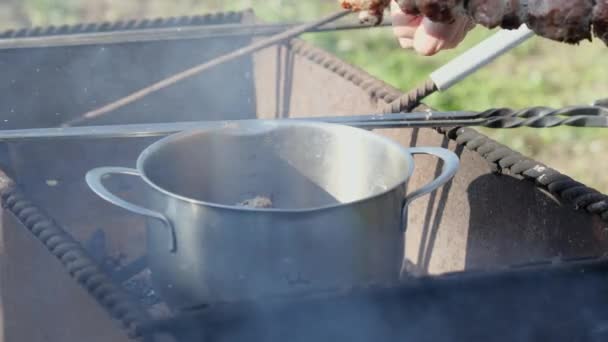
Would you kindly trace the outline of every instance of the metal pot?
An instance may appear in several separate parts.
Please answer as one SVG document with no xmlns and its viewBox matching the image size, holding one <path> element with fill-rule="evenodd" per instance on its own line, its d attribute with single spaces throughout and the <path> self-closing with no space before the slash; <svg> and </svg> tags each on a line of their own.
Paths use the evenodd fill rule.
<svg viewBox="0 0 608 342">
<path fill-rule="evenodd" d="M 406 149 L 389 139 L 365 130 L 334 124 L 310 122 L 253 121 L 185 132 L 167 137 L 151 145 L 138 157 L 136 169 L 105 167 L 89 171 L 85 179 L 92 190 L 107 201 L 148 218 L 148 258 L 154 282 L 161 295 L 172 305 L 178 307 L 217 301 L 231 301 L 263 296 L 293 295 L 305 291 L 328 290 L 370 283 L 390 283 L 398 281 L 404 254 L 405 216 L 409 202 L 436 189 L 451 179 L 460 165 L 456 154 L 443 148 L 423 147 Z M 114 195 L 102 185 L 102 178 L 110 173 L 140 176 L 150 188 L 145 208 L 127 202 Z M 406 196 L 406 186 L 414 168 L 413 154 L 431 154 L 444 160 L 443 172 L 436 180 Z M 245 200 L 262 195 L 272 201 L 272 207 L 261 208 L 237 205 Z"/>
</svg>

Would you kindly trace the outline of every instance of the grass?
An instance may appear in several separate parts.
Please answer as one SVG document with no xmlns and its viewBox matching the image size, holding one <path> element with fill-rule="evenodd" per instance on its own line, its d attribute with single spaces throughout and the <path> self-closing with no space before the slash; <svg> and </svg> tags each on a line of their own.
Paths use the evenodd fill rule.
<svg viewBox="0 0 608 342">
<path fill-rule="evenodd" d="M 447 91 L 430 96 L 425 102 L 441 110 L 479 110 L 503 106 L 517 108 L 540 105 L 556 107 L 579 104 L 587 104 L 596 99 L 608 97 L 608 48 L 600 42 L 585 42 L 578 46 L 571 46 L 535 37 Z M 117 0 L 14 0 L 0 2 L 4 26 L 64 24 L 85 21 L 114 20 L 123 18 L 186 15 L 233 9 L 254 8 L 258 15 L 268 21 L 312 20 L 337 9 L 335 0 L 298 1 L 294 0 L 249 0 L 223 1 L 177 0 L 173 1 L 151 0 L 126 2 Z M 482 28 L 475 29 L 458 48 L 432 57 L 422 57 L 400 49 L 388 28 L 307 35 L 306 39 L 402 90 L 407 91 L 421 82 L 434 70 L 483 39 L 490 36 L 493 32 Z M 556 128 L 552 129 L 481 130 L 495 139 L 608 194 L 608 179 L 603 172 L 608 166 L 604 153 L 608 147 L 608 130 L 594 129 Z"/>
</svg>

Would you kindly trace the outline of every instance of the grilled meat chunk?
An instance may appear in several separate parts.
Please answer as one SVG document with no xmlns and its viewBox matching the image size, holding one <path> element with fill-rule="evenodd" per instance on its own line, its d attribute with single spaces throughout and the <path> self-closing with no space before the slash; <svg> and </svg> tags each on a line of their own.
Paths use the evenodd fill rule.
<svg viewBox="0 0 608 342">
<path fill-rule="evenodd" d="M 600 39 L 608 45 L 608 0 L 596 0 L 592 15 L 592 21 L 593 31 L 594 35 Z"/>
<path fill-rule="evenodd" d="M 494 28 L 501 25 L 505 14 L 507 11 L 507 6 L 512 2 L 503 0 L 469 0 L 467 8 L 467 14 L 472 18 L 474 22 L 488 28 Z"/>
<path fill-rule="evenodd" d="M 360 12 L 359 18 L 362 23 L 368 23 L 374 25 L 380 24 L 383 20 L 384 10 L 389 7 L 391 0 L 346 0 L 339 0 L 342 7 L 356 12 Z"/>
<path fill-rule="evenodd" d="M 418 0 L 416 1 L 419 12 L 423 15 L 436 22 L 449 23 L 453 22 L 455 20 L 454 18 L 457 11 L 462 8 L 461 4 L 462 0 Z"/>
<path fill-rule="evenodd" d="M 591 20 L 593 8 L 593 0 L 528 0 L 528 10 L 526 23 L 530 29 L 539 35 L 557 41 L 569 43 L 577 43 L 586 39 L 591 40 Z"/>
<path fill-rule="evenodd" d="M 553 40 L 572 44 L 576 44 L 584 40 L 591 40 L 594 35 L 608 45 L 608 0 L 461 0 L 394 0 L 405 13 L 413 15 L 423 15 L 436 22 L 449 23 L 453 22 L 457 16 L 464 15 L 470 17 L 474 23 L 490 28 L 500 27 L 506 29 L 514 29 L 525 24 L 538 35 Z M 382 21 L 382 13 L 390 4 L 390 0 L 373 0 L 363 1 L 339 0 L 343 7 L 357 11 L 365 11 L 379 23 Z"/>
<path fill-rule="evenodd" d="M 416 2 L 416 0 L 395 0 L 398 5 L 401 9 L 404 12 L 411 15 L 419 15 L 420 11 Z"/>
</svg>

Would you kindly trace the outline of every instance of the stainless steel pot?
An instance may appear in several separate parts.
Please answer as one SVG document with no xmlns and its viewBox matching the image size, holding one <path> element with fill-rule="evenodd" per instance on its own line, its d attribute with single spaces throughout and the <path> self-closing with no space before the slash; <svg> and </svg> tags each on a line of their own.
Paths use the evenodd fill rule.
<svg viewBox="0 0 608 342">
<path fill-rule="evenodd" d="M 409 202 L 438 188 L 453 177 L 459 166 L 458 157 L 447 149 L 428 147 L 406 149 L 385 137 L 360 129 L 335 124 L 308 122 L 247 121 L 242 123 L 189 131 L 167 137 L 149 146 L 137 159 L 137 169 L 106 167 L 91 170 L 86 176 L 86 181 L 93 191 L 106 200 L 125 209 L 148 217 L 148 248 L 150 267 L 156 287 L 169 304 L 178 307 L 217 301 L 230 301 L 262 296 L 293 295 L 305 291 L 328 290 L 374 282 L 389 283 L 398 281 L 404 253 L 405 216 Z M 104 187 L 101 180 L 110 173 L 140 176 L 150 188 L 146 203 L 147 209 L 118 198 Z M 407 196 L 405 188 L 414 169 L 413 154 L 431 154 L 444 160 L 443 172 L 436 180 Z M 272 207 L 261 208 L 236 205 L 256 196 L 264 196 L 272 201 Z"/>
</svg>

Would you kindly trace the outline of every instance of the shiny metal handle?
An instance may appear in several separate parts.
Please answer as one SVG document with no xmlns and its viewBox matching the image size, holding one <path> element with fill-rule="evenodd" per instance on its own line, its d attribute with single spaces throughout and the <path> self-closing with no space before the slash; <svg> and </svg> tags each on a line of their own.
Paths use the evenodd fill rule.
<svg viewBox="0 0 608 342">
<path fill-rule="evenodd" d="M 502 30 L 473 47 L 435 71 L 429 76 L 439 91 L 445 91 L 468 76 L 529 39 L 534 36 L 534 32 L 525 25 L 521 25 L 519 29 L 515 30 Z"/>
<path fill-rule="evenodd" d="M 410 203 L 416 199 L 437 189 L 452 179 L 458 171 L 460 165 L 460 161 L 457 155 L 451 151 L 443 148 L 433 147 L 417 147 L 408 149 L 411 155 L 422 154 L 433 155 L 443 160 L 444 164 L 440 176 L 429 183 L 412 192 L 405 197 L 402 215 L 402 227 L 404 227 L 407 222 L 407 210 Z"/>
<path fill-rule="evenodd" d="M 169 231 L 171 237 L 170 246 L 170 251 L 174 253 L 177 249 L 175 230 L 169 219 L 162 214 L 130 203 L 118 197 L 112 193 L 103 185 L 102 180 L 104 176 L 112 174 L 118 174 L 142 177 L 138 170 L 120 167 L 102 167 L 91 170 L 87 173 L 85 179 L 90 189 L 103 199 L 117 206 L 137 214 L 155 219 L 161 221 L 166 229 Z"/>
</svg>

